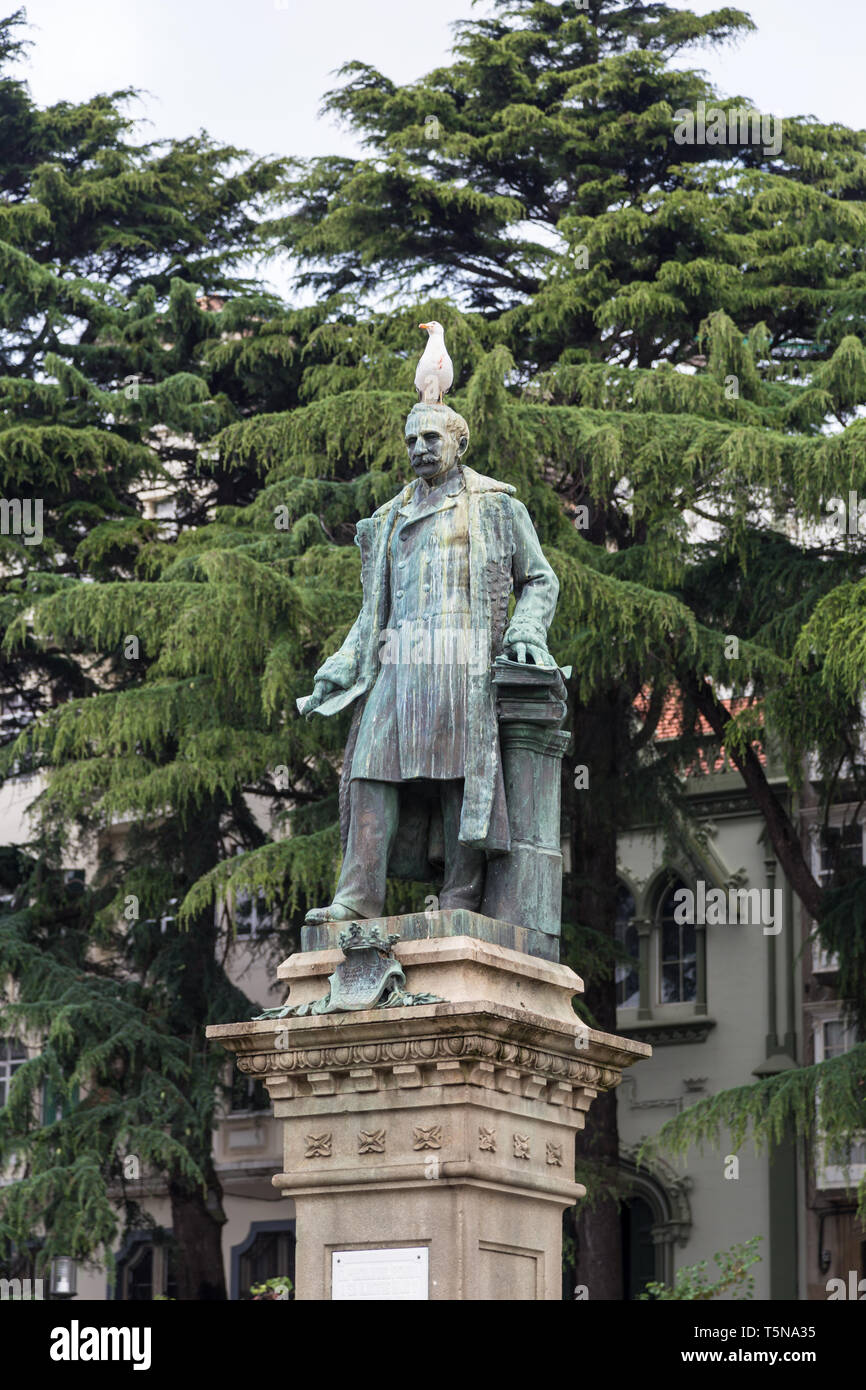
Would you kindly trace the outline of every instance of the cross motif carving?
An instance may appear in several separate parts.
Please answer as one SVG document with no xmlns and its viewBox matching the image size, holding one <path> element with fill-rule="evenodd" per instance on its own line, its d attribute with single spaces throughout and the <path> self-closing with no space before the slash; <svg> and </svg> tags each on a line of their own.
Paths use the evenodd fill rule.
<svg viewBox="0 0 866 1390">
<path fill-rule="evenodd" d="M 305 1158 L 322 1157 L 332 1157 L 332 1134 L 328 1132 L 318 1135 L 309 1134 L 305 1136 L 306 1149 Z"/>
</svg>

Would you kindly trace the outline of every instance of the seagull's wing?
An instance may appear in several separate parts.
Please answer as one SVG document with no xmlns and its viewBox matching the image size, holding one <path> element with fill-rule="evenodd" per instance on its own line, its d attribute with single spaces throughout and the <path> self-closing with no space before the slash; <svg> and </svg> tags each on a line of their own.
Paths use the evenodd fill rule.
<svg viewBox="0 0 866 1390">
<path fill-rule="evenodd" d="M 418 364 L 415 377 L 415 386 L 419 391 L 423 390 L 424 383 L 432 373 L 437 370 L 437 355 L 432 340 L 428 339 L 428 342 Z"/>
</svg>

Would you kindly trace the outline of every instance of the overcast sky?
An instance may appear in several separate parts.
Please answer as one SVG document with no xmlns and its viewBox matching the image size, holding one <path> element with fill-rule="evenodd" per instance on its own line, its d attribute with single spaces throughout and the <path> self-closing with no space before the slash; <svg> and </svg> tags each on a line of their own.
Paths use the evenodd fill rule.
<svg viewBox="0 0 866 1390">
<path fill-rule="evenodd" d="M 435 5 L 414 5 L 408 0 L 122 0 L 25 0 L 33 45 L 25 70 L 35 99 L 43 105 L 60 99 L 83 100 L 98 92 L 133 86 L 147 92 L 141 107 L 152 136 L 182 136 L 204 128 L 217 139 L 265 154 L 355 153 L 348 133 L 317 117 L 322 95 L 334 82 L 333 71 L 343 62 L 357 58 L 375 65 L 399 83 L 413 80 L 448 59 L 452 21 L 473 15 L 471 0 L 438 0 Z M 812 114 L 866 128 L 866 2 L 860 0 L 746 0 L 741 4 L 758 25 L 758 32 L 730 49 L 694 51 L 677 65 L 704 67 L 721 93 L 749 96 L 763 112 L 779 115 Z M 690 7 L 704 14 L 725 1 L 697 0 Z M 0 12 L 11 13 L 15 0 L 6 0 Z M 485 13 L 490 6 L 483 0 L 474 13 Z"/>
<path fill-rule="evenodd" d="M 410 0 L 231 0 L 24 0 L 34 39 L 28 70 L 33 94 L 39 102 L 85 98 L 97 92 L 133 85 L 149 92 L 144 108 L 156 134 L 179 136 L 205 127 L 214 137 L 265 153 L 315 154 L 350 148 L 345 136 L 316 117 L 322 95 L 333 82 L 331 74 L 342 62 L 355 58 L 374 64 L 398 82 L 410 81 L 448 58 L 452 21 L 472 15 L 470 0 L 437 0 L 436 5 L 413 5 Z M 758 32 L 734 48 L 691 56 L 686 62 L 706 68 L 722 91 L 750 96 L 761 109 L 781 116 L 812 113 L 859 127 L 866 126 L 866 5 L 860 0 L 746 0 L 742 5 L 758 25 Z M 715 6 L 699 0 L 690 7 L 704 13 Z M 16 7 L 6 0 L 4 13 Z"/>
</svg>

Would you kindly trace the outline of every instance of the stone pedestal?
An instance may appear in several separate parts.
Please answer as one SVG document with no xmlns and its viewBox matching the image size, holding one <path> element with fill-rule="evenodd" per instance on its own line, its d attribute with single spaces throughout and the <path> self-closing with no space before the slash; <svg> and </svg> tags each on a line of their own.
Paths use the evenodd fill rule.
<svg viewBox="0 0 866 1390">
<path fill-rule="evenodd" d="M 363 1252 L 391 1252 L 366 1271 L 353 1296 L 379 1299 L 408 1296 L 400 1267 L 416 1262 L 426 1275 L 411 1286 L 431 1299 L 561 1299 L 561 1214 L 584 1193 L 574 1179 L 574 1139 L 597 1092 L 618 1085 L 623 1068 L 651 1052 L 647 1046 L 587 1029 L 577 1021 L 570 999 L 583 988 L 579 977 L 566 967 L 474 937 L 453 936 L 402 941 L 393 948 L 405 971 L 408 991 L 442 995 L 441 1003 L 213 1026 L 207 1034 L 237 1055 L 240 1070 L 265 1082 L 284 1127 L 284 1167 L 272 1182 L 294 1198 L 297 1214 L 297 1299 L 330 1300 L 335 1272 L 364 1260 Z M 322 949 L 294 955 L 279 968 L 294 1005 L 322 998 L 341 951 Z M 383 936 L 399 929 L 400 918 L 379 922 Z"/>
<path fill-rule="evenodd" d="M 546 932 L 464 909 L 441 909 L 376 919 L 385 934 L 398 931 L 403 942 L 450 937 L 468 936 L 524 954 L 540 957 L 555 962 L 559 962 L 559 938 Z M 340 935 L 345 929 L 346 923 L 333 922 L 304 926 L 301 932 L 302 953 L 338 949 Z"/>
</svg>

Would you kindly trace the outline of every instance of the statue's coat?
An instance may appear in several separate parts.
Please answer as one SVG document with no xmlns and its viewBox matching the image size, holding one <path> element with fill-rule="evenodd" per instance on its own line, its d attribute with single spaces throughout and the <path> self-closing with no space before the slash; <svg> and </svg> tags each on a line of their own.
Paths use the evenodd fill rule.
<svg viewBox="0 0 866 1390">
<path fill-rule="evenodd" d="M 472 628 L 485 634 L 490 662 L 517 641 L 546 647 L 547 631 L 554 614 L 559 584 L 543 554 L 527 510 L 514 496 L 515 488 L 460 466 L 468 495 L 470 602 Z M 413 496 L 418 483 L 413 483 L 356 527 L 356 542 L 361 550 L 363 599 L 361 611 L 340 649 L 328 658 L 316 674 L 316 680 L 328 680 L 340 689 L 324 701 L 318 711 L 325 716 L 360 700 L 353 727 L 356 734 L 363 702 L 380 673 L 379 656 L 381 636 L 388 626 L 390 605 L 389 550 L 391 537 L 403 508 Z M 459 839 L 492 854 L 509 852 L 510 842 L 493 690 L 488 662 L 480 670 L 471 665 L 467 678 L 467 738 L 463 805 Z M 406 846 L 418 846 L 419 816 L 429 821 L 429 804 L 416 805 L 411 783 L 405 783 L 401 803 L 401 833 L 404 820 L 412 822 L 411 831 L 399 834 L 390 868 L 402 877 L 429 878 L 430 859 L 440 858 L 434 850 L 406 857 Z M 508 599 L 513 587 L 516 602 L 511 621 L 506 627 Z M 351 767 L 354 736 L 346 749 L 344 779 Z M 341 796 L 344 812 L 348 798 Z"/>
</svg>

